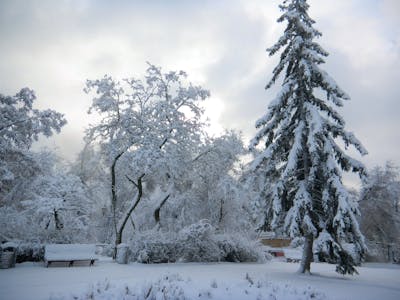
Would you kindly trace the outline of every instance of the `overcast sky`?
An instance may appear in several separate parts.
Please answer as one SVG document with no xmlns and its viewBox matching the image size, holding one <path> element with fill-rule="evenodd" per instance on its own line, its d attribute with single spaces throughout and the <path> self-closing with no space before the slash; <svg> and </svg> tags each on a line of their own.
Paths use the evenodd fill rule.
<svg viewBox="0 0 400 300">
<path fill-rule="evenodd" d="M 275 22 L 279 15 L 278 0 L 268 0 L 150 1 L 39 0 L 35 1 L 0 0 L 0 93 L 10 95 L 27 86 L 37 91 L 37 108 L 51 108 L 64 113 L 68 121 L 61 134 L 45 143 L 51 147 L 56 147 L 59 154 L 71 160 L 82 147 L 83 130 L 88 124 L 87 110 L 91 99 L 83 91 L 85 80 L 98 78 L 107 73 L 119 79 L 144 74 L 147 61 L 160 66 L 165 70 L 186 70 L 190 80 L 210 89 L 212 96 L 207 105 L 213 131 L 217 132 L 223 128 L 240 130 L 247 141 L 255 134 L 254 123 L 265 111 L 277 88 L 265 92 L 264 88 L 278 59 L 268 57 L 265 49 L 275 43 L 285 27 Z M 347 123 L 347 129 L 354 132 L 370 153 L 361 160 L 369 167 L 391 160 L 400 164 L 400 0 L 310 0 L 310 15 L 317 21 L 316 26 L 324 35 L 318 42 L 330 53 L 324 68 L 352 98 L 341 111 Z"/>
</svg>

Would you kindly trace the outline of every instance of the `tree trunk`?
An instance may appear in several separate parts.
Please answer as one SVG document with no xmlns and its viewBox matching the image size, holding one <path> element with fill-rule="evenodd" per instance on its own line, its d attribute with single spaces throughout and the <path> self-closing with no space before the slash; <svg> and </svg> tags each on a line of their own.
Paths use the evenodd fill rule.
<svg viewBox="0 0 400 300">
<path fill-rule="evenodd" d="M 168 194 L 162 201 L 159 206 L 155 209 L 154 213 L 154 217 L 156 224 L 156 226 L 159 225 L 160 221 L 160 211 L 162 207 L 163 207 L 170 196 L 170 194 Z"/>
<path fill-rule="evenodd" d="M 113 216 L 113 222 L 115 235 L 117 236 L 118 231 L 117 228 L 116 207 L 117 203 L 117 198 L 116 179 L 116 165 L 119 159 L 123 154 L 125 152 L 121 152 L 115 157 L 111 167 L 111 189 L 112 199 L 111 203 Z"/>
<path fill-rule="evenodd" d="M 312 252 L 314 236 L 310 233 L 306 233 L 304 237 L 305 239 L 302 258 L 298 272 L 304 274 L 310 274 L 311 263 L 313 258 L 313 250 Z M 303 165 L 302 178 L 299 178 L 302 182 L 303 180 L 307 187 L 310 174 L 309 151 L 307 144 L 306 138 L 303 138 L 302 143 L 303 154 L 302 152 Z M 307 88 L 302 81 L 301 94 L 301 99 L 300 116 L 301 120 L 306 121 L 306 111 L 304 107 L 305 100 L 304 100 L 307 95 Z M 312 208 L 314 207 L 314 203 L 312 203 Z M 308 208 L 305 209 L 309 210 Z"/>
<path fill-rule="evenodd" d="M 116 248 L 121 242 L 122 244 L 122 236 L 124 228 L 132 213 L 139 203 L 142 197 L 143 192 L 142 179 L 144 176 L 144 174 L 139 177 L 137 183 L 134 183 L 131 179 L 130 181 L 137 187 L 138 191 L 136 198 L 136 200 L 126 213 L 116 233 L 115 249 L 114 256 L 116 256 Z"/>
<path fill-rule="evenodd" d="M 310 274 L 311 263 L 313 258 L 313 250 L 312 252 L 313 244 L 313 239 L 314 239 L 312 234 L 310 234 L 305 237 L 305 241 L 304 245 L 302 258 L 298 272 L 299 273 L 303 273 Z"/>
<path fill-rule="evenodd" d="M 224 216 L 223 208 L 224 204 L 224 200 L 221 200 L 220 205 L 219 215 L 218 222 L 218 223 L 219 228 L 221 224 Z"/>
<path fill-rule="evenodd" d="M 55 227 L 57 230 L 61 230 L 63 227 L 63 225 L 59 217 L 58 212 L 55 208 L 54 210 L 54 213 Z"/>
</svg>

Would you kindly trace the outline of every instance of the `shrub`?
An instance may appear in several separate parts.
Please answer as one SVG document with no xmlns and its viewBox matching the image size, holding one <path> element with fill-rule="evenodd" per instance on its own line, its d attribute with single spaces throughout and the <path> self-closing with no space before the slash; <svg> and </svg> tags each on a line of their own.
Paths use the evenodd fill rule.
<svg viewBox="0 0 400 300">
<path fill-rule="evenodd" d="M 234 262 L 262 262 L 269 258 L 264 252 L 261 244 L 257 241 L 251 240 L 245 237 L 238 236 L 231 234 L 221 234 L 216 236 L 218 246 L 221 250 L 222 254 L 222 258 L 221 261 Z"/>
<path fill-rule="evenodd" d="M 45 248 L 43 244 L 37 243 L 20 243 L 17 248 L 17 263 L 19 263 L 27 261 L 43 261 L 44 259 Z"/>
<path fill-rule="evenodd" d="M 16 263 L 20 263 L 28 261 L 34 261 L 32 262 L 43 261 L 44 259 L 44 245 L 37 242 L 30 242 L 12 241 L 14 242 L 9 242 L 1 244 L 1 248 L 5 249 L 10 247 L 15 249 L 16 251 Z"/>
<path fill-rule="evenodd" d="M 129 243 L 130 249 L 129 260 L 142 263 L 160 263 L 175 262 L 179 261 L 184 262 L 215 262 L 219 261 L 236 262 L 252 262 L 265 261 L 266 257 L 263 252 L 261 244 L 257 242 L 238 235 L 216 233 L 211 224 L 206 219 L 184 228 L 178 233 L 168 232 L 164 232 L 153 230 L 137 233 L 133 239 Z"/>
<path fill-rule="evenodd" d="M 178 245 L 180 245 L 180 261 L 189 262 L 212 262 L 221 261 L 222 256 L 222 252 L 218 245 L 212 225 L 206 220 L 202 220 L 182 229 L 179 233 L 178 238 Z"/>
<path fill-rule="evenodd" d="M 177 260 L 178 249 L 177 240 L 177 235 L 173 233 L 164 233 L 157 231 L 151 230 L 146 232 L 137 233 L 134 238 L 130 241 L 129 248 L 129 252 L 128 256 L 130 261 L 134 261 L 142 263 L 159 263 L 176 262 Z"/>
</svg>

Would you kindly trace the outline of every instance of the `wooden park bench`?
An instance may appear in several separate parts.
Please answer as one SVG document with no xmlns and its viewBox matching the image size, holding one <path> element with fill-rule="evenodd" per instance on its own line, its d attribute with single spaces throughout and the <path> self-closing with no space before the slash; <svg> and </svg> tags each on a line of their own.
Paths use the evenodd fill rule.
<svg viewBox="0 0 400 300">
<path fill-rule="evenodd" d="M 285 255 L 284 250 L 280 249 L 269 249 L 268 252 L 275 257 L 285 257 Z"/>
<path fill-rule="evenodd" d="M 302 253 L 301 251 L 297 249 L 285 248 L 273 248 L 269 247 L 266 251 L 274 257 L 279 258 L 285 259 L 286 262 L 300 262 L 301 260 Z"/>
<path fill-rule="evenodd" d="M 274 233 L 268 232 L 262 232 L 259 237 L 261 242 L 265 247 L 266 251 L 274 257 L 284 259 L 288 262 L 300 262 L 302 254 L 298 249 L 294 249 L 290 247 L 291 242 L 291 238 L 281 237 L 275 237 Z"/>
<path fill-rule="evenodd" d="M 93 266 L 98 259 L 95 253 L 95 245 L 77 244 L 50 244 L 45 246 L 45 257 L 44 255 L 45 266 L 48 267 L 52 264 L 56 264 L 70 267 L 80 265 L 86 265 Z"/>
</svg>

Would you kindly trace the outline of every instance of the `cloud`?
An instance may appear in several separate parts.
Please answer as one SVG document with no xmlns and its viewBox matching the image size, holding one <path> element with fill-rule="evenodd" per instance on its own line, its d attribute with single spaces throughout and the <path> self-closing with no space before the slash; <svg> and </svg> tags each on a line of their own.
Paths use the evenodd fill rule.
<svg viewBox="0 0 400 300">
<path fill-rule="evenodd" d="M 215 130 L 222 126 L 243 131 L 245 139 L 250 139 L 255 132 L 254 123 L 265 111 L 270 100 L 274 98 L 279 86 L 267 91 L 263 90 L 279 57 L 268 57 L 265 49 L 273 44 L 282 33 L 285 25 L 276 23 L 279 13 L 278 5 L 281 1 L 252 0 L 190 1 L 117 1 L 67 0 L 17 1 L 5 0 L 0 2 L 0 34 L 2 38 L 0 69 L 0 91 L 5 94 L 13 94 L 21 87 L 28 86 L 36 90 L 39 107 L 56 109 L 64 113 L 69 121 L 62 134 L 46 143 L 56 145 L 63 156 L 72 159 L 82 147 L 83 131 L 90 121 L 86 113 L 91 98 L 82 91 L 86 79 L 98 78 L 106 73 L 118 78 L 138 76 L 144 73 L 146 60 L 161 66 L 165 69 L 182 69 L 188 72 L 190 79 L 210 89 L 212 96 L 207 105 L 210 109 Z M 390 159 L 400 163 L 400 157 L 396 150 L 400 148 L 399 122 L 398 79 L 400 75 L 400 47 L 399 0 L 335 0 L 324 1 L 310 0 L 310 15 L 317 21 L 316 26 L 324 34 L 319 43 L 331 53 L 324 67 L 353 98 L 341 111 L 347 121 L 348 129 L 355 132 L 370 151 L 369 157 L 364 160 L 370 166 Z"/>
</svg>

